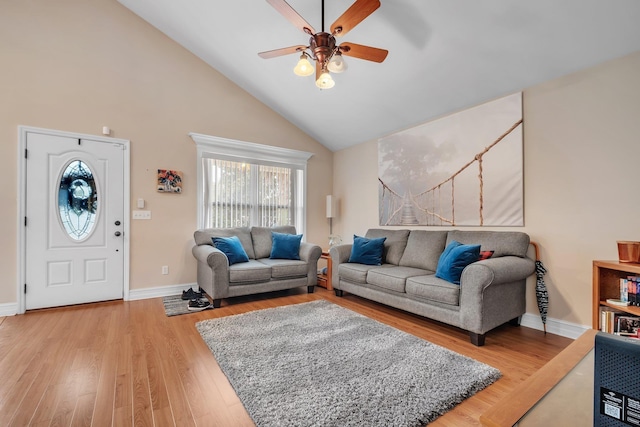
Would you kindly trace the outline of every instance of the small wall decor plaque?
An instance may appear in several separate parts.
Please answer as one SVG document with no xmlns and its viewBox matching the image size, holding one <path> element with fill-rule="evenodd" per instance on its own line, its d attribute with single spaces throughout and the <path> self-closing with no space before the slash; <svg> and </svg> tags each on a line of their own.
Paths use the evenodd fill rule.
<svg viewBox="0 0 640 427">
<path fill-rule="evenodd" d="M 157 192 L 179 193 L 183 192 L 182 191 L 183 174 L 181 171 L 171 170 L 158 169 L 157 178 Z"/>
</svg>

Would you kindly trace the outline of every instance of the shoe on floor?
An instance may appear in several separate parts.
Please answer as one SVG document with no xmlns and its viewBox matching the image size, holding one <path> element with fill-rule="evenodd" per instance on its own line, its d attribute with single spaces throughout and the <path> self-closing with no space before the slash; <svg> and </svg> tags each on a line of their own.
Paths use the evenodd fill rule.
<svg viewBox="0 0 640 427">
<path fill-rule="evenodd" d="M 201 292 L 197 292 L 195 291 L 191 288 L 189 288 L 189 289 L 182 292 L 182 300 L 186 300 L 199 299 L 203 297 L 203 295 Z"/>
<path fill-rule="evenodd" d="M 205 298 L 201 299 L 191 299 L 188 305 L 188 310 L 191 311 L 199 311 L 211 308 L 213 308 L 213 306 L 209 301 L 208 299 Z"/>
</svg>

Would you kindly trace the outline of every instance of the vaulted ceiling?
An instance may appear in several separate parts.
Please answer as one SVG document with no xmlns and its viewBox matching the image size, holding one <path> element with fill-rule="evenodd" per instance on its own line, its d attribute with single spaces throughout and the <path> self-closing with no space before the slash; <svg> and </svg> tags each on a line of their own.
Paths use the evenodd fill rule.
<svg viewBox="0 0 640 427">
<path fill-rule="evenodd" d="M 296 45 L 308 45 L 309 36 L 295 27 L 264 0 L 117 0 L 122 4 L 180 44 L 331 150 L 335 151 L 380 137 L 526 88 L 640 50 L 640 1 L 634 0 L 381 0 L 381 7 L 340 40 L 390 50 L 383 64 L 347 57 L 348 71 L 333 76 L 336 83 L 333 89 L 321 90 L 314 85 L 314 77 L 299 77 L 292 73 L 299 56 L 295 54 L 265 60 L 257 56 L 258 52 Z M 321 0 L 288 0 L 289 4 L 318 31 L 322 28 Z M 325 31 L 352 4 L 354 0 L 325 0 Z"/>
</svg>

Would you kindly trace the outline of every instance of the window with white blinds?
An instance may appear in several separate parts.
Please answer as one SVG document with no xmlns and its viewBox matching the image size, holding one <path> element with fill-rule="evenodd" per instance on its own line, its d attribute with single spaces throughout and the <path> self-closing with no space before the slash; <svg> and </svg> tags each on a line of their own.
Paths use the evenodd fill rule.
<svg viewBox="0 0 640 427">
<path fill-rule="evenodd" d="M 302 174 L 297 170 L 287 167 L 264 165 L 210 158 L 204 158 L 203 163 L 205 192 L 204 201 L 206 208 L 205 227 L 245 227 L 254 225 L 268 227 L 280 225 L 296 225 L 297 208 L 301 205 L 296 200 L 296 188 L 302 185 Z"/>
<path fill-rule="evenodd" d="M 293 225 L 299 233 L 304 233 L 305 223 L 306 163 L 311 153 L 225 139 L 192 133 L 190 135 L 198 145 L 198 178 L 199 228 L 208 228 Z"/>
</svg>

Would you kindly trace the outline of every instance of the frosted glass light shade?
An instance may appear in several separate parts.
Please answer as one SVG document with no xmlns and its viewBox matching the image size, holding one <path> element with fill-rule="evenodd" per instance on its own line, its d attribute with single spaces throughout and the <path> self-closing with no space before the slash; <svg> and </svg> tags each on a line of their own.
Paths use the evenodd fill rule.
<svg viewBox="0 0 640 427">
<path fill-rule="evenodd" d="M 335 73 L 340 73 L 344 71 L 348 68 L 346 63 L 341 53 L 336 51 L 336 54 L 332 57 L 327 66 L 329 71 Z"/>
<path fill-rule="evenodd" d="M 308 60 L 305 55 L 301 55 L 300 59 L 294 69 L 294 73 L 299 76 L 308 76 L 314 73 L 314 68 Z"/>
<path fill-rule="evenodd" d="M 319 77 L 316 81 L 316 86 L 322 89 L 329 89 L 333 87 L 334 87 L 335 83 L 331 76 L 330 75 L 326 70 L 323 70 L 323 71 Z"/>
</svg>

